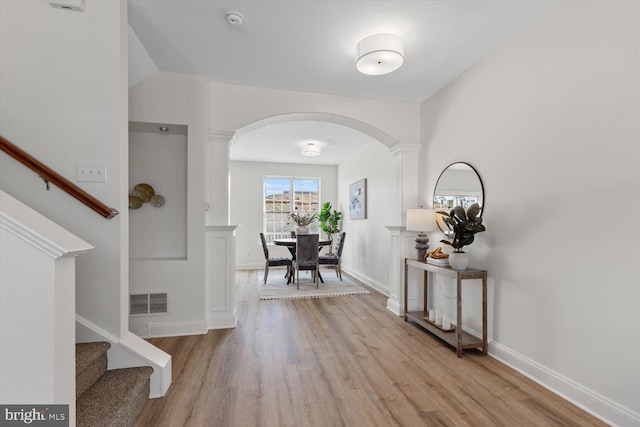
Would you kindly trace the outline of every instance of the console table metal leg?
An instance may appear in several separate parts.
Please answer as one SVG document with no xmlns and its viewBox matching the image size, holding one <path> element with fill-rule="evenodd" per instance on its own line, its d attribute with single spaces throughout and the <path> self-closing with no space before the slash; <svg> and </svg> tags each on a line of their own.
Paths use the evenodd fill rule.
<svg viewBox="0 0 640 427">
<path fill-rule="evenodd" d="M 482 282 L 482 317 L 483 315 L 482 324 L 483 354 L 487 354 L 488 350 L 487 335 L 487 272 L 485 271 L 483 275 Z"/>
<path fill-rule="evenodd" d="M 404 263 L 404 291 L 403 300 L 404 304 L 403 311 L 404 321 L 406 322 L 407 320 L 408 302 L 408 269 L 407 258 L 405 258 Z"/>
<path fill-rule="evenodd" d="M 462 300 L 461 296 L 462 286 L 461 288 L 462 280 L 461 275 L 459 272 L 457 275 L 457 323 L 456 327 L 457 337 L 457 357 L 460 358 L 462 357 Z"/>
<path fill-rule="evenodd" d="M 423 311 L 427 316 L 428 314 L 428 272 L 424 270 L 423 275 L 423 293 L 424 291 L 423 300 Z"/>
</svg>

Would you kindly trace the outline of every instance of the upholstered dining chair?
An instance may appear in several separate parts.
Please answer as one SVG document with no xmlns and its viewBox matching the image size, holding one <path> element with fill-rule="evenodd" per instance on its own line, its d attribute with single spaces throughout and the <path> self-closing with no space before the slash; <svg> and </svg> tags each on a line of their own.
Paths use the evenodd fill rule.
<svg viewBox="0 0 640 427">
<path fill-rule="evenodd" d="M 308 270 L 313 271 L 313 278 L 317 288 L 319 287 L 318 279 L 319 259 L 319 234 L 297 234 L 296 253 L 296 258 L 294 261 L 294 267 L 296 274 L 296 281 L 297 289 L 299 289 L 299 274 L 300 270 Z"/>
<path fill-rule="evenodd" d="M 341 268 L 341 257 L 344 245 L 345 238 L 347 233 L 345 232 L 339 234 L 336 252 L 335 254 L 320 256 L 319 259 L 319 264 L 332 266 L 336 271 L 337 278 L 338 276 L 341 282 L 342 281 Z"/>
<path fill-rule="evenodd" d="M 266 284 L 269 270 L 269 267 L 282 266 L 287 266 L 287 278 L 291 273 L 292 259 L 284 257 L 275 257 L 271 258 L 269 255 L 269 252 L 264 234 L 261 231 L 260 235 L 263 249 L 265 257 L 265 263 L 264 284 Z"/>
</svg>

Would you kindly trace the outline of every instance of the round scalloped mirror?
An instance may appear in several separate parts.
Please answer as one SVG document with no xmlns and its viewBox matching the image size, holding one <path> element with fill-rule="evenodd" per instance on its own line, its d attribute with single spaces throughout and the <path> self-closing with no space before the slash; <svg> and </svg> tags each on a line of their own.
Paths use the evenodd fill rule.
<svg viewBox="0 0 640 427">
<path fill-rule="evenodd" d="M 484 212 L 484 189 L 482 181 L 479 175 L 475 169 L 467 163 L 461 162 L 457 162 L 450 165 L 440 174 L 434 190 L 433 201 L 433 209 L 437 211 L 449 211 L 456 206 L 461 206 L 467 209 L 472 203 L 477 203 L 481 206 L 480 217 Z M 441 216 L 438 214 L 438 225 L 441 231 L 447 234 L 449 229 L 441 222 Z"/>
</svg>

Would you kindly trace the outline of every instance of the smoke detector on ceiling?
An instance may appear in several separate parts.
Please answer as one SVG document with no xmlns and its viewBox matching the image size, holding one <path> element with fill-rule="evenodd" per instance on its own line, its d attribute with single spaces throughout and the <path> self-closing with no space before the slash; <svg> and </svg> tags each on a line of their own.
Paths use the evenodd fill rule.
<svg viewBox="0 0 640 427">
<path fill-rule="evenodd" d="M 234 12 L 230 12 L 226 14 L 226 19 L 228 23 L 232 26 L 236 27 L 240 27 L 241 26 L 243 22 L 243 17 L 238 13 Z"/>
<path fill-rule="evenodd" d="M 85 0 L 49 0 L 49 4 L 53 7 L 58 9 L 69 10 L 75 11 L 84 12 L 85 8 Z"/>
</svg>

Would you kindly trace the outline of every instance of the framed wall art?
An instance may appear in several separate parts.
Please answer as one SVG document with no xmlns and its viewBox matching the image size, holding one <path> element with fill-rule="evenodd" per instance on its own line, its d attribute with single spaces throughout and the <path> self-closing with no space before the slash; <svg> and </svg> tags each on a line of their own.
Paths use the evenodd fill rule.
<svg viewBox="0 0 640 427">
<path fill-rule="evenodd" d="M 353 183 L 349 187 L 349 219 L 366 219 L 367 212 L 366 207 L 367 205 L 366 200 L 367 194 L 366 178 L 365 178 Z"/>
</svg>

